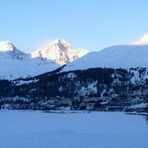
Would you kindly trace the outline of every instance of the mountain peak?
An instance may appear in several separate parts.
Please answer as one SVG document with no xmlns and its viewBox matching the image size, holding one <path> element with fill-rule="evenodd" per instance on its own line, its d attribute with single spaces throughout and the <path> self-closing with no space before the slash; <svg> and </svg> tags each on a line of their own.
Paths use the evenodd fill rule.
<svg viewBox="0 0 148 148">
<path fill-rule="evenodd" d="M 0 44 L 0 52 L 11 52 L 15 50 L 16 50 L 16 48 L 12 43 L 12 41 L 11 43 L 8 39 L 7 41 L 1 41 Z"/>
<path fill-rule="evenodd" d="M 40 57 L 45 58 L 52 61 L 56 62 L 56 63 L 61 65 L 66 64 L 86 54 L 87 53 L 86 50 L 81 51 L 80 48 L 77 52 L 77 50 L 73 50 L 71 44 L 64 40 L 64 39 L 59 38 L 55 40 L 51 42 L 50 42 L 42 48 L 41 48 L 36 51 L 32 53 L 32 57 Z"/>
<path fill-rule="evenodd" d="M 52 42 L 61 43 L 66 43 L 66 41 L 65 40 L 61 38 L 58 38 Z"/>
<path fill-rule="evenodd" d="M 131 43 L 133 45 L 148 45 L 148 33 L 145 33 L 140 39 Z"/>
<path fill-rule="evenodd" d="M 18 50 L 11 41 L 7 40 L 5 41 L 1 41 L 0 44 L 0 58 L 3 59 L 12 59 L 23 60 L 25 58 L 29 58 L 27 57 L 31 55 L 26 54 L 22 51 Z"/>
<path fill-rule="evenodd" d="M 18 49 L 9 41 L 1 41 L 0 44 L 0 68 L 1 72 L 0 75 L 0 79 L 6 79 L 10 80 L 15 79 L 20 77 L 24 77 L 33 76 L 45 73 L 56 69 L 59 68 L 59 65 L 45 59 L 39 58 L 31 58 L 31 54 L 27 54 L 22 51 Z"/>
</svg>

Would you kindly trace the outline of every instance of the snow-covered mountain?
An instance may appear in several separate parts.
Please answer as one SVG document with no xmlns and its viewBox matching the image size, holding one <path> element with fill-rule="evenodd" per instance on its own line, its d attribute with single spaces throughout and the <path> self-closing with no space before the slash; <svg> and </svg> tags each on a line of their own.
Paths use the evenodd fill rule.
<svg viewBox="0 0 148 148">
<path fill-rule="evenodd" d="M 9 41 L 4 41 L 0 42 L 0 79 L 15 79 L 21 77 L 35 76 L 43 73 L 52 71 L 58 68 L 62 65 L 72 61 L 88 53 L 88 51 L 84 49 L 73 50 L 70 44 L 65 41 L 61 39 L 54 40 L 56 41 L 51 42 L 46 46 L 36 51 L 31 54 L 27 54 L 19 50 Z"/>
<path fill-rule="evenodd" d="M 30 54 L 27 54 L 19 50 L 9 41 L 2 41 L 4 42 L 0 42 L 0 79 L 13 79 L 21 77 L 35 76 L 36 75 L 51 71 L 56 69 L 60 66 L 52 62 L 42 58 L 32 58 Z"/>
<path fill-rule="evenodd" d="M 81 57 L 88 53 L 89 52 L 85 49 L 83 49 L 81 48 L 77 50 L 73 50 L 71 45 L 69 45 L 71 44 L 62 39 L 57 39 L 57 40 L 50 42 L 44 47 L 39 49 L 36 51 L 32 53 L 32 57 L 35 58 L 33 57 L 38 57 L 47 58 L 47 59 L 55 62 L 56 63 L 61 65 L 66 64 L 75 60 L 76 59 Z"/>
<path fill-rule="evenodd" d="M 148 51 L 148 34 L 146 34 L 137 41 L 126 45 L 120 45 L 109 47 L 97 52 L 88 53 L 88 51 L 84 49 L 73 50 L 70 44 L 62 39 L 58 39 L 49 43 L 44 47 L 36 51 L 31 54 L 27 54 L 17 49 L 12 43 L 8 41 L 0 42 L 0 72 L 1 70 L 0 77 L 2 79 L 16 79 L 14 78 L 33 76 L 54 70 L 60 67 L 60 65 L 67 64 L 62 71 L 81 70 L 85 69 L 101 67 L 112 68 L 125 68 L 144 67 L 148 67 L 148 57 L 147 59 Z"/>
<path fill-rule="evenodd" d="M 146 45 L 117 45 L 119 46 L 114 46 L 106 48 L 98 52 L 94 52 L 90 53 L 83 57 L 68 64 L 66 65 L 68 66 L 64 67 L 63 71 L 68 71 L 73 70 L 93 68 L 99 67 L 116 68 L 123 68 L 142 67 L 148 67 L 148 46 Z"/>
<path fill-rule="evenodd" d="M 6 59 L 11 57 L 11 58 L 15 59 L 19 59 L 20 60 L 29 56 L 23 52 L 19 50 L 9 41 L 3 41 L 1 42 L 0 43 L 0 54 L 1 58 L 5 58 Z"/>
</svg>

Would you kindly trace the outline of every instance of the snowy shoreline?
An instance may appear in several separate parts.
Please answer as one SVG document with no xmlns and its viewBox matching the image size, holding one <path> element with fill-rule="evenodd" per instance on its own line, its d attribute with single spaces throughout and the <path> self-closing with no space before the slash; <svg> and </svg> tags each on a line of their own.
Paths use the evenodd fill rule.
<svg viewBox="0 0 148 148">
<path fill-rule="evenodd" d="M 4 112 L 2 111 L 9 112 L 9 111 L 16 112 L 30 112 L 34 113 L 32 112 L 37 113 L 35 112 L 39 113 L 43 113 L 56 114 L 84 114 L 89 113 L 87 114 L 96 113 L 123 113 L 127 115 L 137 115 L 148 116 L 148 113 L 146 112 L 126 111 L 106 111 L 108 110 L 100 111 L 95 111 L 79 110 L 50 110 L 46 111 L 40 110 L 13 110 L 9 109 L 11 110 L 5 109 L 1 109 L 0 112 Z"/>
</svg>

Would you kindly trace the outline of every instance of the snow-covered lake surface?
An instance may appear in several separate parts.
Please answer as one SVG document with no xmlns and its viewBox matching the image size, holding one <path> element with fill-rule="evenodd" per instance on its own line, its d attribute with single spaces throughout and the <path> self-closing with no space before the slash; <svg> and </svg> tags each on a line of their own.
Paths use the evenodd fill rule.
<svg viewBox="0 0 148 148">
<path fill-rule="evenodd" d="M 84 113 L 68 113 L 64 114 L 58 113 L 47 113 L 32 111 L 0 111 L 0 148 L 148 148 L 148 122 L 144 116 L 132 115 L 127 115 L 123 113 L 100 112 Z"/>
</svg>

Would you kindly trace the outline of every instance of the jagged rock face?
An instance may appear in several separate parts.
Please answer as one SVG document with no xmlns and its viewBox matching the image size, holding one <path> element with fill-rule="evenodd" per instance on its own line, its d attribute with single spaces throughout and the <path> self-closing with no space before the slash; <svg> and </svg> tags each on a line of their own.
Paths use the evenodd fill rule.
<svg viewBox="0 0 148 148">
<path fill-rule="evenodd" d="M 66 64 L 76 59 L 81 57 L 82 56 L 83 56 L 89 52 L 85 49 L 73 50 L 71 44 L 67 42 L 62 39 L 58 39 L 56 40 L 52 42 L 51 42 L 44 47 L 32 53 L 32 57 L 39 57 L 48 58 L 46 59 L 51 60 L 61 65 Z"/>
</svg>

